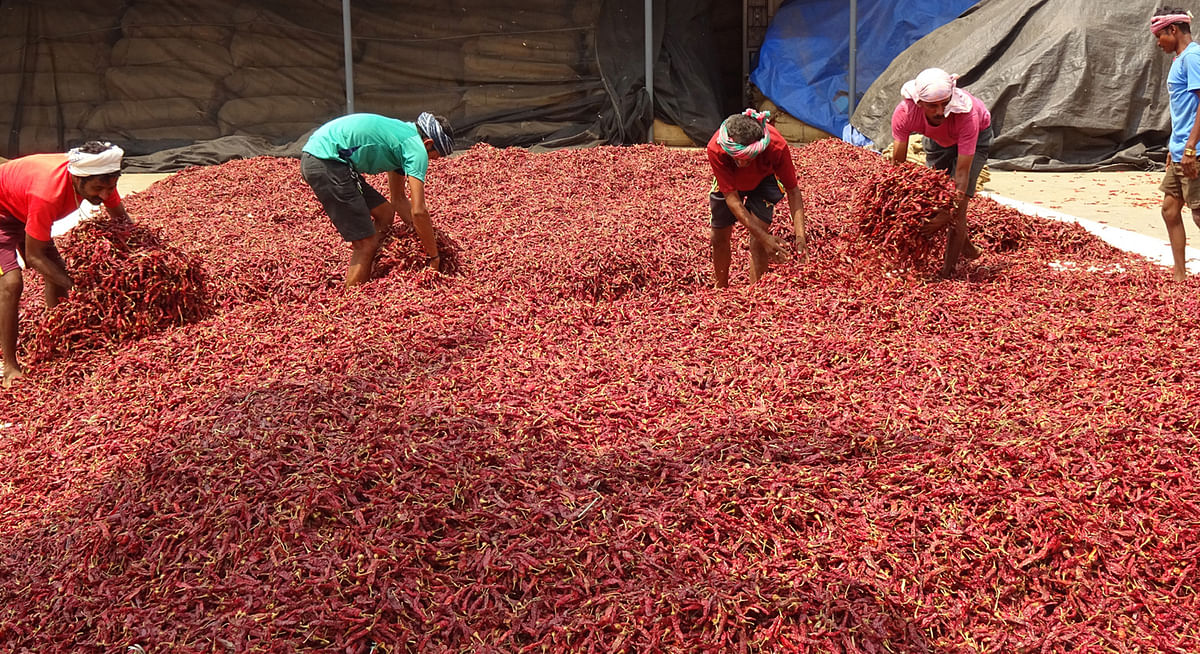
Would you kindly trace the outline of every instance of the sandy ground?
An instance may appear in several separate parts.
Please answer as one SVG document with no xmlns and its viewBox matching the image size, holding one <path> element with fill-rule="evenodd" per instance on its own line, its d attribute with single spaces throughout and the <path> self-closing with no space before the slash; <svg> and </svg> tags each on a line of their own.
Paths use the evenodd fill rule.
<svg viewBox="0 0 1200 654">
<path fill-rule="evenodd" d="M 122 174 L 118 181 L 118 191 L 123 197 L 144 190 L 158 180 L 168 177 L 170 173 L 155 174 L 141 173 L 135 173 L 133 174 Z"/>
<path fill-rule="evenodd" d="M 1165 240 L 1167 236 L 1160 212 L 1162 195 L 1158 188 L 1162 178 L 1162 172 L 1052 173 L 1039 173 L 992 171 L 992 178 L 983 189 L 993 193 L 1107 225 Z M 1200 232 L 1189 219 L 1185 210 L 1185 224 L 1189 226 L 1189 240 L 1196 241 Z"/>
</svg>

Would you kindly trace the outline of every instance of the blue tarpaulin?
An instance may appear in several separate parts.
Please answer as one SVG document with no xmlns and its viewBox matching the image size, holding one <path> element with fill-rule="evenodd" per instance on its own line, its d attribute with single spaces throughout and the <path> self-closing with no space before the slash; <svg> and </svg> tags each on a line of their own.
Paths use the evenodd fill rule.
<svg viewBox="0 0 1200 654">
<path fill-rule="evenodd" d="M 842 134 L 849 121 L 849 33 L 850 9 L 848 0 L 790 0 L 779 9 L 773 19 L 759 53 L 759 61 L 750 78 L 764 95 L 795 118 L 832 134 Z M 921 38 L 957 17 L 975 4 L 978 0 L 858 0 L 857 57 L 856 95 L 860 97 L 895 57 Z M 940 62 L 930 61 L 926 67 L 937 67 Z"/>
</svg>

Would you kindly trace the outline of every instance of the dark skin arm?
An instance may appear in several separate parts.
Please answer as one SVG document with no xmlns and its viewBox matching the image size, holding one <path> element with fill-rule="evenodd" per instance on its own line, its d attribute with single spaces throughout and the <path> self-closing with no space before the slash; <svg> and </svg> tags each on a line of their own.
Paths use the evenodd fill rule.
<svg viewBox="0 0 1200 654">
<path fill-rule="evenodd" d="M 744 226 L 757 241 L 761 244 L 769 259 L 777 263 L 783 262 L 788 260 L 784 241 L 770 234 L 766 226 L 762 221 L 751 215 L 744 205 L 738 193 L 734 192 L 725 194 L 725 200 L 728 207 L 738 222 Z"/>
<path fill-rule="evenodd" d="M 1197 165 L 1197 155 L 1185 153 L 1179 162 L 1183 173 L 1188 179 L 1196 179 L 1200 174 L 1200 170 Z M 1200 142 L 1200 106 L 1197 106 L 1197 114 L 1193 120 L 1193 125 L 1185 145 L 1185 149 L 1195 149 L 1197 142 Z"/>
<path fill-rule="evenodd" d="M 53 284 L 64 292 L 69 291 L 74 285 L 73 281 L 65 269 L 53 258 L 48 255 L 54 248 L 53 240 L 42 241 L 26 234 L 25 252 L 24 256 L 28 266 L 39 272 L 49 284 Z"/>
<path fill-rule="evenodd" d="M 794 187 L 786 190 L 790 210 L 792 214 L 795 239 L 795 246 L 797 254 L 801 257 L 801 261 L 806 261 L 808 252 L 807 248 L 806 225 L 806 219 L 804 211 L 802 195 L 798 187 Z"/>
<path fill-rule="evenodd" d="M 440 263 L 435 257 L 439 257 L 436 235 L 424 197 L 424 184 L 421 180 L 410 176 L 408 180 L 410 198 L 412 223 L 421 241 L 427 257 L 432 259 L 428 262 L 428 267 L 437 270 Z"/>
<path fill-rule="evenodd" d="M 957 159 L 954 178 L 956 187 L 955 204 L 955 209 L 948 236 L 943 268 L 940 272 L 941 277 L 951 277 L 966 242 L 967 228 L 967 211 L 969 199 L 966 192 L 969 187 L 970 170 L 974 159 L 974 154 L 960 155 Z"/>
</svg>

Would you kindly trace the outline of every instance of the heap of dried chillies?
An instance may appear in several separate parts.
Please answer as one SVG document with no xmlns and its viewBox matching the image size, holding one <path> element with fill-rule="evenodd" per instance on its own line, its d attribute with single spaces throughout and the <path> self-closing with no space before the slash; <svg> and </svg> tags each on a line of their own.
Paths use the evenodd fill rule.
<svg viewBox="0 0 1200 654">
<path fill-rule="evenodd" d="M 1200 651 L 1200 488 L 1199 296 L 1194 282 L 1165 285 L 1163 269 L 1115 252 L 1072 226 L 1034 221 L 988 201 L 972 202 L 969 222 L 997 238 L 951 282 L 933 283 L 882 275 L 876 261 L 859 262 L 862 244 L 845 179 L 865 179 L 886 164 L 877 156 L 834 141 L 795 151 L 810 224 L 810 263 L 778 266 L 755 287 L 745 287 L 746 252 L 736 251 L 734 288 L 708 290 L 707 165 L 702 153 L 647 147 L 532 153 L 481 147 L 431 165 L 428 192 L 435 224 L 463 248 L 456 276 L 393 267 L 359 290 L 337 287 L 347 252 L 314 200 L 306 195 L 254 198 L 254 189 L 287 189 L 299 178 L 296 162 L 262 159 L 187 171 L 127 202 L 182 250 L 206 253 L 222 303 L 212 317 L 104 352 L 79 353 L 34 367 L 15 393 L 0 400 L 0 645 L 12 651 L 372 652 L 939 652 Z M 395 238 L 382 257 L 408 258 L 416 242 Z M 1066 257 L 1079 267 L 1062 273 L 1046 264 Z M 207 190 L 212 203 L 183 202 Z"/>
<path fill-rule="evenodd" d="M 930 230 L 927 223 L 939 213 L 953 211 L 954 195 L 953 182 L 943 173 L 914 163 L 904 162 L 890 166 L 884 165 L 872 176 L 868 176 L 859 183 L 853 207 L 863 236 L 878 250 L 889 263 L 904 268 L 924 268 L 944 245 L 945 225 L 936 230 Z"/>
<path fill-rule="evenodd" d="M 60 241 L 61 254 L 76 285 L 70 294 L 34 325 L 27 337 L 27 349 L 32 363 L 64 353 L 120 343 L 202 318 L 210 313 L 206 281 L 200 262 L 165 244 L 155 232 L 142 225 L 104 213 L 82 222 Z"/>
</svg>

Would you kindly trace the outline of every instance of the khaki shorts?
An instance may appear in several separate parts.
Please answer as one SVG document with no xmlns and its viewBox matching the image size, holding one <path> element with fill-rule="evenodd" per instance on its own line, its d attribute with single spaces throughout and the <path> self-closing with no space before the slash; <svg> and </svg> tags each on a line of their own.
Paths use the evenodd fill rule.
<svg viewBox="0 0 1200 654">
<path fill-rule="evenodd" d="M 1194 211 L 1200 211 L 1200 179 L 1189 179 L 1185 177 L 1179 164 L 1168 160 L 1165 175 L 1159 188 L 1164 194 L 1184 199 L 1187 206 Z"/>
</svg>

